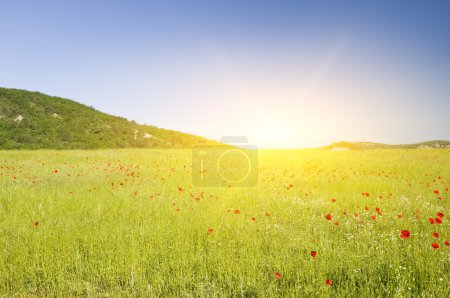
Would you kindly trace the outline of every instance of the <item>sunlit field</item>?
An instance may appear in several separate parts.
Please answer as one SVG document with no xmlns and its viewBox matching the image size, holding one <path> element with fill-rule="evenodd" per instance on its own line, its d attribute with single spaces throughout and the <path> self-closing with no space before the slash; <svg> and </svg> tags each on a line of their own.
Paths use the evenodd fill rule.
<svg viewBox="0 0 450 298">
<path fill-rule="evenodd" d="M 450 293 L 450 253 L 449 204 L 450 150 L 378 150 L 335 152 L 322 150 L 259 151 L 259 185 L 253 188 L 196 188 L 191 185 L 191 150 L 133 150 L 77 151 L 0 151 L 0 294 L 6 296 L 123 296 L 128 295 L 141 296 L 182 297 L 215 296 L 220 297 L 391 296 L 400 297 L 421 296 L 448 297 Z"/>
</svg>

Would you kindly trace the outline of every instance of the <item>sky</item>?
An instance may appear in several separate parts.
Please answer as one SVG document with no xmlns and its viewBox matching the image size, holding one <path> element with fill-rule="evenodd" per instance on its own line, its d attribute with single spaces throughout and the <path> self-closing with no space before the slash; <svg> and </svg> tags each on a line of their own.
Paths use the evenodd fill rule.
<svg viewBox="0 0 450 298">
<path fill-rule="evenodd" d="M 224 136 L 246 136 L 251 144 L 261 148 L 297 148 L 321 146 L 338 141 L 369 141 L 396 144 L 450 138 L 450 1 L 336 1 L 232 0 L 92 1 L 28 1 L 0 1 L 0 86 L 29 90 L 72 99 L 105 112 L 139 122 L 198 135 L 217 140 Z"/>
</svg>

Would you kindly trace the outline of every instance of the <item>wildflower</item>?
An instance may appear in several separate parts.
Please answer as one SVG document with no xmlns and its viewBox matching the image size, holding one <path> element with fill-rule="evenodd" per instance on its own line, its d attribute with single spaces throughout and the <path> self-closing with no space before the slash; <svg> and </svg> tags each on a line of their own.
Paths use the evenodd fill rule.
<svg viewBox="0 0 450 298">
<path fill-rule="evenodd" d="M 401 238 L 408 239 L 406 238 L 410 238 L 410 231 L 408 230 L 402 230 L 401 233 Z"/>
</svg>

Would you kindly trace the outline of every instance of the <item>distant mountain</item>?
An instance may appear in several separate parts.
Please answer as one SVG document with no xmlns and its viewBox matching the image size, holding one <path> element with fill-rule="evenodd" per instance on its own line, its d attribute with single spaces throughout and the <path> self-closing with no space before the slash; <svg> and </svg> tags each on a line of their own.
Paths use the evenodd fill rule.
<svg viewBox="0 0 450 298">
<path fill-rule="evenodd" d="M 39 149 L 43 148 L 56 149 L 80 149 L 113 148 L 186 148 L 201 143 L 217 143 L 201 137 L 175 131 L 158 128 L 154 126 L 141 125 L 127 119 L 106 114 L 71 100 L 23 90 L 0 88 L 0 149 Z"/>
<path fill-rule="evenodd" d="M 438 140 L 433 140 L 435 141 L 430 141 L 413 144 L 404 144 L 392 145 L 380 143 L 366 142 L 347 142 L 343 141 L 332 144 L 324 147 L 325 149 L 336 150 L 352 150 L 375 149 L 433 149 L 431 148 L 441 149 L 450 148 L 450 141 Z"/>
</svg>

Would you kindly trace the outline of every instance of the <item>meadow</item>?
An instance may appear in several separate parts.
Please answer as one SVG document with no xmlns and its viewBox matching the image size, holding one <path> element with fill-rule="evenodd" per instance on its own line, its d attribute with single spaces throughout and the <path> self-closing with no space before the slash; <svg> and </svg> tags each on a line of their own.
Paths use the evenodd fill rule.
<svg viewBox="0 0 450 298">
<path fill-rule="evenodd" d="M 338 152 L 318 149 L 304 150 L 260 150 L 259 155 L 259 182 L 257 187 L 196 188 L 191 183 L 191 150 L 125 149 L 121 150 L 67 151 L 0 151 L 0 296 L 76 296 L 221 297 L 412 297 L 450 297 L 450 233 L 449 224 L 450 150 L 361 150 Z"/>
</svg>

